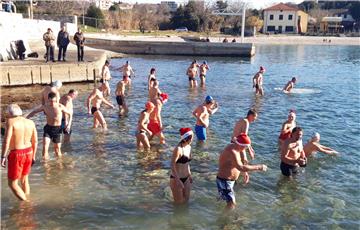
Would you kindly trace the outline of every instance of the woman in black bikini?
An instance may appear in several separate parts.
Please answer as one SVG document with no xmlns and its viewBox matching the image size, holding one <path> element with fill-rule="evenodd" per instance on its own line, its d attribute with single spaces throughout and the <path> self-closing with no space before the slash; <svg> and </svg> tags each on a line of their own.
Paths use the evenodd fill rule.
<svg viewBox="0 0 360 230">
<path fill-rule="evenodd" d="M 174 149 L 171 161 L 171 167 L 170 186 L 175 204 L 180 204 L 187 203 L 189 199 L 192 181 L 189 163 L 191 160 L 191 145 L 193 138 L 193 133 L 191 128 L 181 128 L 180 131 L 181 136 L 181 140 L 179 144 Z"/>
</svg>

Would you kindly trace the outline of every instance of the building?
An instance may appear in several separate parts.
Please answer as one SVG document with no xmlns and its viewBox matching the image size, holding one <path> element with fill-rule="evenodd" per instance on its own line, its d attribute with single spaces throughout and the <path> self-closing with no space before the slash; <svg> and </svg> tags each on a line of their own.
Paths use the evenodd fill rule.
<svg viewBox="0 0 360 230">
<path fill-rule="evenodd" d="M 178 7 L 178 4 L 174 1 L 161 1 L 161 5 L 166 5 L 168 7 L 170 12 L 176 12 Z"/>
<path fill-rule="evenodd" d="M 320 32 L 325 33 L 329 33 L 334 34 L 342 32 L 342 24 L 341 26 L 342 18 L 340 17 L 323 17 L 320 23 Z"/>
<path fill-rule="evenodd" d="M 341 23 L 343 31 L 341 32 L 346 32 L 353 31 L 356 23 L 354 19 L 349 11 L 350 10 L 344 10 L 346 11 L 339 12 L 333 16 L 337 17 L 341 17 Z"/>
<path fill-rule="evenodd" d="M 293 6 L 291 6 L 281 3 L 278 4 L 265 9 L 264 10 L 264 22 L 263 33 L 296 33 L 294 34 L 302 33 L 307 33 L 308 14 L 300 10 Z"/>
<path fill-rule="evenodd" d="M 107 10 L 113 5 L 113 1 L 111 0 L 95 0 L 95 3 L 96 7 L 100 8 L 102 10 Z"/>
</svg>

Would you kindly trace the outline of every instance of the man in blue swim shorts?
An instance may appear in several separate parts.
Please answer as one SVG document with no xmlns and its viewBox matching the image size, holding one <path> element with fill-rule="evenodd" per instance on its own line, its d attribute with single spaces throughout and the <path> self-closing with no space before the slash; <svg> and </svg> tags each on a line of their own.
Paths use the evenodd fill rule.
<svg viewBox="0 0 360 230">
<path fill-rule="evenodd" d="M 260 171 L 267 171 L 267 166 L 263 164 L 261 165 L 243 165 L 241 160 L 240 153 L 251 145 L 251 141 L 249 137 L 245 133 L 241 133 L 234 139 L 234 143 L 229 143 L 221 153 L 219 159 L 219 168 L 216 181 L 219 194 L 220 198 L 226 201 L 227 203 L 226 209 L 231 210 L 235 208 L 236 203 L 235 198 L 235 194 L 233 189 L 235 182 L 238 178 L 241 172 Z"/>
<path fill-rule="evenodd" d="M 195 133 L 199 141 L 204 142 L 206 139 L 206 129 L 209 125 L 209 116 L 215 113 L 218 109 L 218 105 L 216 101 L 210 96 L 206 96 L 204 103 L 200 105 L 194 110 L 192 114 L 196 117 Z"/>
</svg>

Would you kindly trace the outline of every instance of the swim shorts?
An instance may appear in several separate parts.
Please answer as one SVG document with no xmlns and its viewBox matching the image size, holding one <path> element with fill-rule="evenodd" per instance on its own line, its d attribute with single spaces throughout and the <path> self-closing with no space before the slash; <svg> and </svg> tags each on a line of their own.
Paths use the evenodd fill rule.
<svg viewBox="0 0 360 230">
<path fill-rule="evenodd" d="M 118 96 L 116 96 L 116 100 L 118 105 L 122 106 L 124 104 L 125 100 L 124 101 L 124 96 L 120 95 Z"/>
<path fill-rule="evenodd" d="M 195 77 L 189 77 L 189 79 L 188 77 L 189 81 L 196 81 Z"/>
<path fill-rule="evenodd" d="M 91 114 L 94 114 L 97 110 L 98 112 L 98 108 L 96 107 L 92 107 L 91 110 Z"/>
<path fill-rule="evenodd" d="M 62 119 L 61 127 L 63 135 L 64 134 L 70 135 L 72 132 L 72 130 L 70 126 L 70 131 L 68 131 L 70 132 L 66 131 L 65 126 L 65 119 Z"/>
<path fill-rule="evenodd" d="M 160 133 L 161 131 L 160 125 L 158 121 L 152 120 L 150 119 L 149 123 L 147 127 L 152 133 L 152 135 L 155 135 Z"/>
<path fill-rule="evenodd" d="M 198 139 L 199 140 L 203 141 L 206 140 L 206 128 L 202 126 L 196 125 L 195 128 L 195 132 Z"/>
<path fill-rule="evenodd" d="M 60 143 L 61 141 L 61 134 L 62 130 L 61 126 L 51 126 L 47 124 L 47 125 L 44 126 L 44 132 L 43 137 L 47 137 L 51 139 L 53 143 Z"/>
<path fill-rule="evenodd" d="M 221 178 L 217 177 L 216 182 L 218 190 L 219 195 L 221 199 L 225 200 L 227 202 L 231 202 L 235 203 L 235 194 L 233 189 L 235 182 L 236 181 Z"/>
<path fill-rule="evenodd" d="M 201 78 L 202 77 L 206 78 L 206 75 L 202 74 L 200 74 L 199 77 Z"/>
<path fill-rule="evenodd" d="M 8 157 L 8 178 L 11 180 L 15 180 L 27 175 L 30 173 L 32 162 L 33 153 L 32 151 L 32 147 L 27 148 L 18 150 L 11 150 Z"/>
<path fill-rule="evenodd" d="M 299 167 L 291 165 L 290 165 L 283 162 L 281 162 L 280 167 L 281 171 L 283 175 L 288 177 L 292 175 L 297 173 L 297 168 Z"/>
<path fill-rule="evenodd" d="M 259 85 L 257 83 L 255 86 L 256 89 L 259 89 Z"/>
</svg>

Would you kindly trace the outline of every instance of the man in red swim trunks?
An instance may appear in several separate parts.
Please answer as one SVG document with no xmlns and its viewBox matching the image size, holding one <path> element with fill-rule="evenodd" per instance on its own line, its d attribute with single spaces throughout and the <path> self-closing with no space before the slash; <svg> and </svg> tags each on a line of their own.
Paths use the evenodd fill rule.
<svg viewBox="0 0 360 230">
<path fill-rule="evenodd" d="M 153 111 L 151 113 L 149 119 L 149 123 L 147 127 L 152 133 L 152 134 L 149 139 L 150 141 L 154 136 L 158 136 L 160 140 L 160 144 L 165 144 L 165 137 L 162 131 L 163 129 L 162 119 L 161 116 L 161 112 L 163 104 L 168 100 L 168 95 L 165 93 L 161 93 L 156 100 L 155 107 Z"/>
<path fill-rule="evenodd" d="M 32 164 L 35 162 L 35 158 L 37 147 L 37 133 L 34 122 L 23 117 L 21 108 L 16 104 L 12 104 L 8 106 L 8 112 L 9 116 L 7 120 L 6 127 L 5 136 L 3 140 L 1 159 L 2 168 L 6 166 L 6 159 L 8 159 L 8 184 L 14 195 L 20 199 L 25 201 L 30 193 L 30 188 L 28 180 L 28 176 L 30 172 Z M 19 178 L 21 183 L 21 188 L 18 184 Z M 11 150 L 7 157 L 6 155 L 9 150 Z"/>
</svg>

